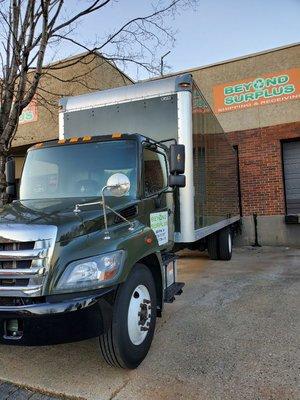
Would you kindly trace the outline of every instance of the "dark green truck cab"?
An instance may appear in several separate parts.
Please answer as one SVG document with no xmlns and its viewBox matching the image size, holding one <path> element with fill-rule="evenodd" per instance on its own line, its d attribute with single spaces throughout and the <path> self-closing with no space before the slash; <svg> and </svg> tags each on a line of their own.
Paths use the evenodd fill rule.
<svg viewBox="0 0 300 400">
<path fill-rule="evenodd" d="M 0 214 L 0 343 L 26 345 L 40 345 L 74 341 L 99 336 L 102 354 L 109 364 L 120 367 L 135 368 L 146 356 L 154 334 L 156 317 L 161 315 L 163 303 L 172 301 L 175 294 L 180 294 L 183 285 L 175 281 L 175 257 L 173 253 L 175 188 L 185 185 L 182 170 L 183 147 L 173 145 L 170 169 L 170 148 L 138 134 L 115 134 L 103 136 L 85 137 L 50 142 L 34 146 L 28 152 L 21 180 L 19 198 L 3 208 Z M 8 162 L 8 193 L 12 192 L 12 164 Z"/>
</svg>

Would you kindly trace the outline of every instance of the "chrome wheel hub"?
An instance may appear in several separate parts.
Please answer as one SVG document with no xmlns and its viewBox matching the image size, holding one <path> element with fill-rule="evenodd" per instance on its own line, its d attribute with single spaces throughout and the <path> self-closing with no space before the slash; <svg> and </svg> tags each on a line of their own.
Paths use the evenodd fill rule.
<svg viewBox="0 0 300 400">
<path fill-rule="evenodd" d="M 128 314 L 128 329 L 129 337 L 131 341 L 134 345 L 140 345 L 145 339 L 147 335 L 150 325 L 151 315 L 151 303 L 150 294 L 147 288 L 143 285 L 138 285 L 135 289 L 132 294 L 129 305 Z"/>
<path fill-rule="evenodd" d="M 229 232 L 228 239 L 228 245 L 229 253 L 231 253 L 232 249 L 232 238 L 230 233 Z"/>
</svg>

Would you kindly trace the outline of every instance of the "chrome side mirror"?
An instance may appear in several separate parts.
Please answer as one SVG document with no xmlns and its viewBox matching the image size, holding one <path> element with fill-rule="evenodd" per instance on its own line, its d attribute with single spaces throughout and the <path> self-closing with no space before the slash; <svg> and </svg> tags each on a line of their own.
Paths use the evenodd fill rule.
<svg viewBox="0 0 300 400">
<path fill-rule="evenodd" d="M 129 192 L 130 188 L 130 181 L 128 177 L 125 174 L 121 173 L 116 173 L 112 175 L 111 175 L 107 181 L 106 188 L 107 193 L 112 196 L 117 197 L 121 197 L 125 195 Z"/>
<path fill-rule="evenodd" d="M 183 188 L 186 186 L 186 179 L 185 175 L 169 175 L 168 179 L 168 183 L 171 188 L 176 188 L 174 187 Z"/>
<path fill-rule="evenodd" d="M 185 170 L 185 146 L 181 144 L 172 144 L 170 147 L 169 159 L 170 169 L 170 173 L 173 175 L 184 174 Z"/>
<path fill-rule="evenodd" d="M 15 170 L 15 160 L 13 157 L 9 157 L 6 162 L 5 167 L 5 173 L 7 186 L 6 187 L 6 193 L 9 197 L 8 201 L 11 202 L 14 198 L 16 195 L 16 189 Z"/>
</svg>

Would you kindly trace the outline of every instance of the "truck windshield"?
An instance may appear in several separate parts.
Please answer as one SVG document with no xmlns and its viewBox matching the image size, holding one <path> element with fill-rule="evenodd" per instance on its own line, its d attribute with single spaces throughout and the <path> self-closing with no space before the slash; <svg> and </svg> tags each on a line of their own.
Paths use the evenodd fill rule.
<svg viewBox="0 0 300 400">
<path fill-rule="evenodd" d="M 76 197 L 98 197 L 110 176 L 118 172 L 127 175 L 131 184 L 130 192 L 126 195 L 136 199 L 137 191 L 137 143 L 132 140 L 121 140 L 119 141 L 95 142 L 67 145 L 61 145 L 45 148 L 35 149 L 28 152 L 23 171 L 20 188 L 20 200 L 69 198 Z"/>
</svg>

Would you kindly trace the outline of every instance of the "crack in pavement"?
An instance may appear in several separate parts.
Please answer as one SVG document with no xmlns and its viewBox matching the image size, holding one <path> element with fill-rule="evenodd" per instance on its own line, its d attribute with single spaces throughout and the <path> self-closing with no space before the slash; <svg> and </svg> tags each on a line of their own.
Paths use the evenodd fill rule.
<svg viewBox="0 0 300 400">
<path fill-rule="evenodd" d="M 111 400 L 115 399 L 118 394 L 126 387 L 131 380 L 130 378 L 126 380 L 120 387 L 113 391 L 113 392 L 109 398 L 109 400 Z"/>
</svg>

